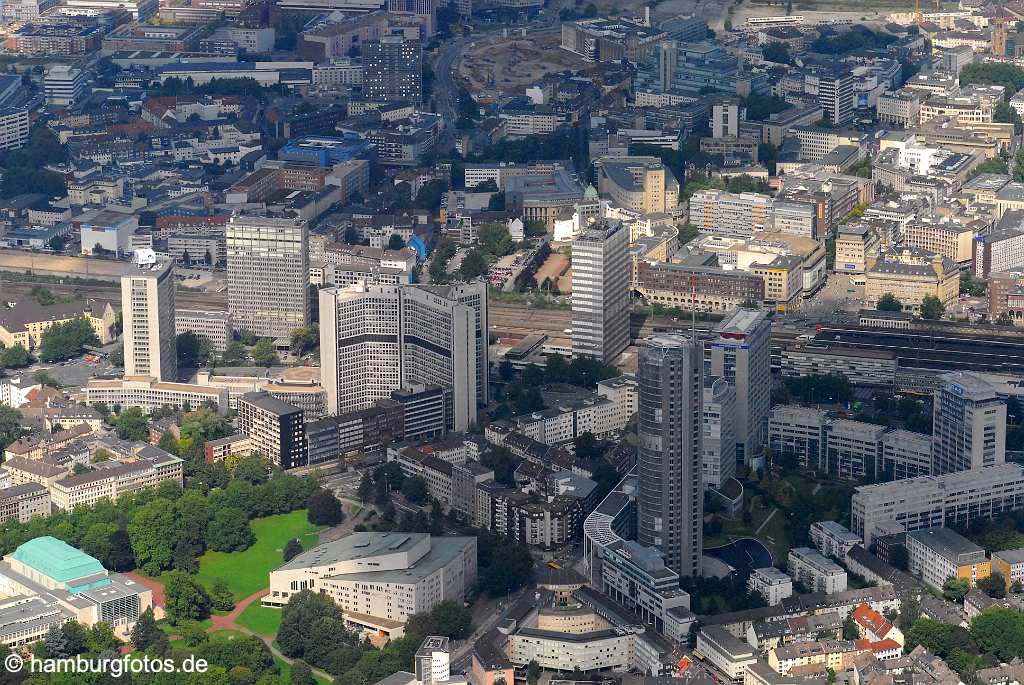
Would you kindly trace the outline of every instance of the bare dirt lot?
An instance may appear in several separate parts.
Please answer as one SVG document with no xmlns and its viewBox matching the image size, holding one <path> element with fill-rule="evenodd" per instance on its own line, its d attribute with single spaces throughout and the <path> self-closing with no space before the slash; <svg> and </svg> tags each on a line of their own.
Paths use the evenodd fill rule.
<svg viewBox="0 0 1024 685">
<path fill-rule="evenodd" d="M 588 65 L 577 56 L 560 48 L 560 33 L 479 40 L 474 47 L 468 50 L 459 66 L 460 76 L 469 81 L 471 93 L 484 90 L 499 89 L 507 94 L 523 92 L 526 86 L 535 82 L 549 73 L 582 68 Z"/>
</svg>

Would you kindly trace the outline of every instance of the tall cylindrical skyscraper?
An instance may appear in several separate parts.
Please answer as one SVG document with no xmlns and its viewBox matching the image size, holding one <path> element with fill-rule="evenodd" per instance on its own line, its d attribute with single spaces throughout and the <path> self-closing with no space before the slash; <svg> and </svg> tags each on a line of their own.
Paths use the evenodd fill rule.
<svg viewBox="0 0 1024 685">
<path fill-rule="evenodd" d="M 703 356 L 701 343 L 683 336 L 662 334 L 648 338 L 640 353 L 637 374 L 639 396 L 638 497 L 638 540 L 642 545 L 659 548 L 664 556 L 666 565 L 683 576 L 698 576 L 701 570 L 703 505 L 702 458 L 702 432 Z"/>
</svg>

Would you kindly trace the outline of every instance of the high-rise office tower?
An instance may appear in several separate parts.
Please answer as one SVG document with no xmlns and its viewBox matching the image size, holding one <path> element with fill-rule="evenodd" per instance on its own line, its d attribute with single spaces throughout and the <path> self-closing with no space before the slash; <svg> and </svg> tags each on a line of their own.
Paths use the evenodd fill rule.
<svg viewBox="0 0 1024 685">
<path fill-rule="evenodd" d="M 640 352 L 637 370 L 639 413 L 638 446 L 638 541 L 643 545 L 657 548 L 663 553 L 666 565 L 683 576 L 698 576 L 701 569 L 703 513 L 702 441 L 703 354 L 700 342 L 681 336 L 661 334 L 647 339 Z"/>
<path fill-rule="evenodd" d="M 711 127 L 713 138 L 737 137 L 739 133 L 738 125 L 739 121 L 739 99 L 732 97 L 723 97 L 717 99 L 713 102 L 712 109 Z"/>
<path fill-rule="evenodd" d="M 852 73 L 848 70 L 837 69 L 823 72 L 818 75 L 818 100 L 830 123 L 837 126 L 841 126 L 851 122 L 854 116 L 854 94 Z"/>
<path fill-rule="evenodd" d="M 360 284 L 320 290 L 320 318 L 322 382 L 327 392 L 329 413 L 336 414 L 368 407 L 377 400 L 390 397 L 393 390 L 436 385 L 445 391 L 446 414 L 450 429 L 464 431 L 475 421 L 481 386 L 481 370 L 487 373 L 486 345 L 478 345 L 481 336 L 486 334 L 486 303 L 484 283 L 441 287 L 431 286 L 388 286 Z"/>
<path fill-rule="evenodd" d="M 422 45 L 419 40 L 413 40 L 400 36 L 385 36 L 376 41 L 366 43 L 363 48 L 364 72 L 364 92 L 368 99 L 378 101 L 403 101 L 418 104 L 422 101 L 422 74 L 423 62 Z"/>
<path fill-rule="evenodd" d="M 940 386 L 934 391 L 933 402 L 932 476 L 954 472 L 972 470 L 1004 463 L 1005 457 L 1007 407 L 992 386 L 974 373 L 966 372 L 954 372 L 942 376 Z"/>
<path fill-rule="evenodd" d="M 711 344 L 711 375 L 724 377 L 736 390 L 736 457 L 738 463 L 747 463 L 761 456 L 767 435 L 767 422 L 771 404 L 770 398 L 771 380 L 770 323 L 765 312 L 740 308 L 714 328 L 715 338 Z"/>
<path fill-rule="evenodd" d="M 308 228 L 306 222 L 298 219 L 238 215 L 232 217 L 226 227 L 228 305 L 235 329 L 253 332 L 257 336 L 275 338 L 289 335 L 293 330 L 307 325 L 310 319 L 309 292 Z"/>
<path fill-rule="evenodd" d="M 139 251 L 136 255 L 134 265 L 129 273 L 121 277 L 125 376 L 150 376 L 160 381 L 177 382 L 177 369 L 175 319 L 175 283 L 173 261 L 156 261 L 151 252 Z"/>
<path fill-rule="evenodd" d="M 605 362 L 612 362 L 629 344 L 629 302 L 630 270 L 628 258 L 628 229 L 620 222 L 601 221 L 584 230 L 573 242 L 572 262 L 572 355 L 595 357 Z"/>
</svg>

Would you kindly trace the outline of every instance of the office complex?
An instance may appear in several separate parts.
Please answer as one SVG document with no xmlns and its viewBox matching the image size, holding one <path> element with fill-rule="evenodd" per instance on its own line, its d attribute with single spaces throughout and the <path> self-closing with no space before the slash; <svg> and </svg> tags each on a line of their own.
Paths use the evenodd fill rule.
<svg viewBox="0 0 1024 685">
<path fill-rule="evenodd" d="M 837 70 L 817 75 L 817 87 L 818 101 L 830 123 L 836 126 L 842 126 L 852 122 L 854 114 L 854 97 L 853 76 L 851 72 L 843 70 Z"/>
<path fill-rule="evenodd" d="M 770 409 L 771 363 L 770 338 L 770 323 L 765 312 L 747 309 L 737 309 L 731 316 L 717 325 L 714 330 L 717 336 L 711 343 L 711 375 L 724 377 L 735 389 L 736 399 L 736 457 L 738 463 L 745 463 L 760 456 L 767 439 L 767 426 Z"/>
<path fill-rule="evenodd" d="M 177 380 L 177 358 L 174 314 L 175 310 L 175 283 L 173 261 L 156 262 L 151 253 L 147 259 L 141 251 L 131 272 L 121 277 L 125 376 L 148 376 L 160 381 L 173 382 Z"/>
<path fill-rule="evenodd" d="M 572 262 L 572 347 L 574 356 L 589 356 L 611 363 L 629 344 L 629 302 L 630 270 L 628 264 L 628 229 L 621 222 L 599 223 L 585 230 L 573 243 Z"/>
<path fill-rule="evenodd" d="M 420 103 L 422 99 L 422 86 L 423 52 L 421 41 L 407 39 L 401 36 L 385 36 L 376 41 L 369 42 L 363 47 L 364 71 L 363 89 L 368 99 L 380 101 L 402 101 L 414 104 Z"/>
<path fill-rule="evenodd" d="M 932 474 L 939 475 L 953 472 L 970 470 L 996 465 L 1005 462 L 1006 422 L 1006 405 L 992 386 L 976 374 L 969 372 L 955 372 L 942 376 L 940 386 L 934 391 L 933 410 Z"/>
<path fill-rule="evenodd" d="M 58 65 L 53 66 L 46 74 L 43 81 L 45 97 L 47 105 L 58 108 L 71 106 L 80 99 L 85 92 L 87 85 L 87 74 L 83 71 L 69 65 Z"/>
<path fill-rule="evenodd" d="M 682 576 L 699 576 L 701 569 L 703 518 L 702 438 L 703 355 L 700 342 L 677 335 L 656 335 L 648 339 L 640 354 L 637 375 L 639 395 L 638 460 L 639 491 L 637 499 L 638 511 L 638 539 L 641 545 L 660 549 L 669 568 Z"/>
<path fill-rule="evenodd" d="M 297 219 L 239 215 L 232 217 L 226 226 L 228 307 L 235 329 L 248 331 L 258 336 L 274 338 L 288 336 L 292 331 L 309 323 L 309 287 L 308 231 L 306 223 Z"/>
<path fill-rule="evenodd" d="M 1024 509 L 1024 467 L 1010 462 L 986 468 L 921 477 L 858 487 L 852 499 L 852 531 L 863 539 L 866 547 L 870 546 L 880 524 L 895 523 L 909 531 L 945 526 L 951 527 L 966 526 L 974 521 L 992 518 L 1006 512 Z"/>
<path fill-rule="evenodd" d="M 306 465 L 307 461 L 307 448 L 304 411 L 279 399 L 267 392 L 252 392 L 244 395 L 238 402 L 238 431 L 249 437 L 253 450 L 261 453 L 279 468 L 288 469 Z"/>
<path fill-rule="evenodd" d="M 328 396 L 328 413 L 337 414 L 370 407 L 376 400 L 390 398 L 394 390 L 437 386 L 443 390 L 446 421 L 450 429 L 464 431 L 475 421 L 477 406 L 486 397 L 487 349 L 485 284 L 475 283 L 449 286 L 377 286 L 361 284 L 320 290 L 320 320 L 322 381 Z"/>
</svg>

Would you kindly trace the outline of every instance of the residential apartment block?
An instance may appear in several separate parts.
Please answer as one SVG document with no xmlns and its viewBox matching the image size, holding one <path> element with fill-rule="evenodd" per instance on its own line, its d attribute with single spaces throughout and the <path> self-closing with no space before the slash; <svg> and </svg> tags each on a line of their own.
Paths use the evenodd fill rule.
<svg viewBox="0 0 1024 685">
<path fill-rule="evenodd" d="M 822 592 L 826 594 L 832 594 L 842 592 L 847 589 L 847 575 L 844 569 L 815 550 L 805 547 L 798 547 L 790 550 L 787 560 L 788 571 L 794 580 L 804 583 L 811 592 Z"/>
</svg>

